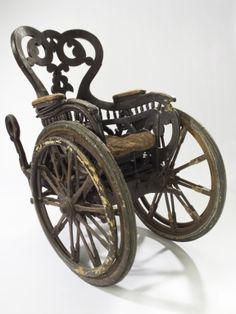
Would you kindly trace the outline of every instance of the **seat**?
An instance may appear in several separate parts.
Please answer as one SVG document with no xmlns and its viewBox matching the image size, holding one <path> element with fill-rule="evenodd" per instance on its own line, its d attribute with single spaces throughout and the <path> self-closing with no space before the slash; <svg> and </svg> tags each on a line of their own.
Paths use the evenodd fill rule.
<svg viewBox="0 0 236 314">
<path fill-rule="evenodd" d="M 156 136 L 150 132 L 148 131 L 142 131 L 144 132 L 140 132 L 121 136 L 107 136 L 106 138 L 106 142 L 107 146 L 113 155 L 114 157 L 119 158 L 134 152 L 138 152 L 147 150 L 152 148 L 155 144 L 156 140 Z"/>
</svg>

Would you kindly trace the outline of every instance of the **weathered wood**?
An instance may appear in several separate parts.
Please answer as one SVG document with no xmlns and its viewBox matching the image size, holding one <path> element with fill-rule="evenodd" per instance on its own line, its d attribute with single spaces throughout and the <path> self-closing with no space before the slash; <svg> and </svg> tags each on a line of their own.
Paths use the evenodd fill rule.
<svg viewBox="0 0 236 314">
<path fill-rule="evenodd" d="M 125 92 L 120 93 L 115 95 L 113 95 L 113 100 L 115 103 L 120 102 L 124 100 L 130 99 L 134 97 L 136 97 L 140 95 L 144 95 L 146 92 L 146 90 L 140 89 L 135 89 L 137 90 L 132 90 Z"/>
<path fill-rule="evenodd" d="M 53 101 L 59 101 L 63 99 L 66 99 L 65 95 L 61 93 L 55 93 L 57 94 L 53 94 L 40 97 L 32 101 L 32 106 L 35 107 L 36 107 L 41 104 L 47 103 Z"/>
</svg>

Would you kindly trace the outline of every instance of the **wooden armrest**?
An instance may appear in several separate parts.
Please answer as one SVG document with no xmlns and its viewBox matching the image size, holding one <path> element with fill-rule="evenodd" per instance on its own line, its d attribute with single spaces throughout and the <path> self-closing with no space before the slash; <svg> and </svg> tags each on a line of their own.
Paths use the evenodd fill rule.
<svg viewBox="0 0 236 314">
<path fill-rule="evenodd" d="M 98 107 L 89 102 L 85 100 L 80 99 L 70 98 L 71 99 L 67 99 L 66 104 L 71 104 L 79 106 L 79 107 L 84 109 L 88 111 L 90 113 L 98 113 Z"/>
<path fill-rule="evenodd" d="M 49 102 L 61 100 L 66 98 L 66 96 L 64 94 L 60 93 L 56 93 L 54 94 L 43 96 L 38 98 L 33 101 L 32 102 L 32 106 L 35 107 L 44 103 L 48 103 Z"/>
<path fill-rule="evenodd" d="M 114 103 L 117 103 L 130 98 L 130 99 L 136 96 L 142 95 L 146 93 L 146 90 L 138 89 L 137 90 L 133 90 L 117 94 L 113 96 L 113 99 Z"/>
<path fill-rule="evenodd" d="M 176 102 L 176 98 L 171 96 L 171 95 L 161 92 L 157 92 L 159 93 L 155 93 L 159 96 L 162 97 L 164 101 L 171 102 Z"/>
</svg>

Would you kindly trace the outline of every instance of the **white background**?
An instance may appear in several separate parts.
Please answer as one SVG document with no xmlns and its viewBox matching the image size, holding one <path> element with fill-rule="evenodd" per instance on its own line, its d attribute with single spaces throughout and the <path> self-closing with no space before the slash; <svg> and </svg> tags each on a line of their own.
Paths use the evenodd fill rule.
<svg viewBox="0 0 236 314">
<path fill-rule="evenodd" d="M 0 77 L 1 99 L 0 122 L 0 175 L 1 211 L 0 218 L 0 312 L 6 314 L 20 313 L 24 314 L 101 313 L 172 313 L 201 314 L 236 313 L 236 252 L 235 248 L 236 232 L 235 196 L 236 188 L 236 141 L 235 95 L 236 78 L 236 1 L 228 0 L 155 0 L 136 1 L 132 0 L 72 1 L 56 1 L 2 0 L 0 4 L 0 57 L 1 73 Z M 35 119 L 35 114 L 30 102 L 35 98 L 34 91 L 16 64 L 10 48 L 10 34 L 19 25 L 29 25 L 42 30 L 49 28 L 62 31 L 73 28 L 86 29 L 97 35 L 103 45 L 105 53 L 103 66 L 93 84 L 93 93 L 100 98 L 109 100 L 113 94 L 135 88 L 166 92 L 177 97 L 177 107 L 185 111 L 200 121 L 210 132 L 220 148 L 225 162 L 228 182 L 228 192 L 224 212 L 219 222 L 213 230 L 202 238 L 193 242 L 177 244 L 157 238 L 138 222 L 139 245 L 134 265 L 127 277 L 116 286 L 104 289 L 92 287 L 80 280 L 61 262 L 48 243 L 42 231 L 33 208 L 29 201 L 30 191 L 18 165 L 18 158 L 5 130 L 4 118 L 7 113 L 15 113 L 21 125 L 22 140 L 30 161 L 35 140 L 41 129 L 40 121 Z"/>
</svg>

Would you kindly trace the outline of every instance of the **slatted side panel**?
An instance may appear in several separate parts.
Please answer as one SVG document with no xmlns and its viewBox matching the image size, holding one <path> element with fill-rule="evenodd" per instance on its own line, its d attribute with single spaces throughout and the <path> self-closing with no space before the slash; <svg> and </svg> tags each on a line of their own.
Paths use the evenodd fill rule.
<svg viewBox="0 0 236 314">
<path fill-rule="evenodd" d="M 109 124 L 109 120 L 110 121 L 113 120 L 117 120 L 117 119 L 129 116 L 133 116 L 149 110 L 154 109 L 160 110 L 161 104 L 158 102 L 150 102 L 148 103 L 139 105 L 139 106 L 133 108 L 122 110 L 112 110 L 100 109 L 100 115 L 102 120 L 105 125 L 108 124 L 110 129 L 114 132 L 117 130 L 117 126 L 114 122 L 114 124 Z"/>
<path fill-rule="evenodd" d="M 133 115 L 135 115 L 152 109 L 156 109 L 159 110 L 161 105 L 157 102 L 151 102 L 149 103 L 143 104 L 137 107 L 130 109 Z"/>
</svg>

